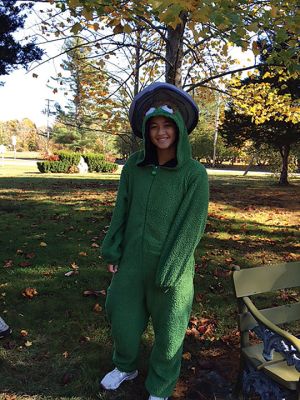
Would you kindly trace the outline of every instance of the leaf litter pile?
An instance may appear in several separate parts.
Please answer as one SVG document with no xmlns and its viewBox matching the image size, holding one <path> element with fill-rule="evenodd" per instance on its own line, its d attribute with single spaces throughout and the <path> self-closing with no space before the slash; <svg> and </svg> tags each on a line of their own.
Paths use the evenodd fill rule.
<svg viewBox="0 0 300 400">
<path fill-rule="evenodd" d="M 23 178 L 8 179 L 2 178 L 0 193 L 1 206 L 0 251 L 0 314 L 13 329 L 13 334 L 0 342 L 0 399 L 55 399 L 64 397 L 86 399 L 124 399 L 139 400 L 147 398 L 144 384 L 153 333 L 150 327 L 142 340 L 140 374 L 135 384 L 127 383 L 115 393 L 107 394 L 99 392 L 98 380 L 111 366 L 112 347 L 109 324 L 106 319 L 104 305 L 110 278 L 100 257 L 99 248 L 108 226 L 115 200 L 117 185 L 115 181 L 97 179 Z M 299 182 L 295 181 L 290 187 L 280 188 L 266 178 L 216 177 L 210 177 L 211 197 L 206 233 L 196 252 L 194 306 L 185 338 L 181 376 L 173 396 L 174 399 L 199 399 L 226 398 L 237 375 L 239 336 L 236 323 L 236 305 L 232 294 L 231 279 L 233 267 L 249 268 L 263 263 L 267 267 L 273 263 L 299 260 Z M 291 291 L 281 291 L 275 301 L 284 302 L 298 300 L 298 293 Z"/>
</svg>

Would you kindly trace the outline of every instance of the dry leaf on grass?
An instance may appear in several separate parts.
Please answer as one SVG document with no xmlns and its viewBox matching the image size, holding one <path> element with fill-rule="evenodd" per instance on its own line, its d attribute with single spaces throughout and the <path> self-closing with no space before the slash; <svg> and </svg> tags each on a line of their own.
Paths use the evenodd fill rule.
<svg viewBox="0 0 300 400">
<path fill-rule="evenodd" d="M 6 268 L 11 268 L 13 265 L 13 261 L 11 260 L 4 260 L 4 264 L 3 267 Z"/>
<path fill-rule="evenodd" d="M 89 296 L 93 296 L 98 297 L 101 293 L 101 295 L 106 296 L 106 291 L 104 290 L 86 290 L 83 292 L 83 296 L 87 297 Z"/>
<path fill-rule="evenodd" d="M 26 268 L 31 266 L 32 264 L 31 263 L 27 261 L 22 261 L 24 262 L 20 262 L 18 265 L 23 268 Z"/>
<path fill-rule="evenodd" d="M 191 360 L 191 356 L 192 357 L 190 352 L 185 352 L 184 354 L 183 352 L 182 358 L 185 360 Z"/>
<path fill-rule="evenodd" d="M 102 307 L 97 303 L 96 303 L 93 308 L 93 311 L 97 313 L 100 313 L 102 311 Z"/>
<path fill-rule="evenodd" d="M 27 298 L 31 299 L 35 296 L 39 294 L 38 293 L 36 289 L 34 288 L 28 287 L 23 290 L 22 295 Z"/>
</svg>

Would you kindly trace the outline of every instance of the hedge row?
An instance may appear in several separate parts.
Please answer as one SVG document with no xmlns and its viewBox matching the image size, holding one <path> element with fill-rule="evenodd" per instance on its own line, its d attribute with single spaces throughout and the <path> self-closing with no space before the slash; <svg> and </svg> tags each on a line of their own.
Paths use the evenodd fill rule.
<svg viewBox="0 0 300 400">
<path fill-rule="evenodd" d="M 113 172 L 117 169 L 117 165 L 113 163 L 107 162 L 105 161 L 104 156 L 105 155 L 101 154 L 90 153 L 88 154 L 84 154 L 83 157 L 88 166 L 89 173 L 90 172 Z"/>
<path fill-rule="evenodd" d="M 37 167 L 41 173 L 71 173 L 78 172 L 77 167 L 81 156 L 83 157 L 88 166 L 89 172 L 115 172 L 117 169 L 117 164 L 105 161 L 103 154 L 99 154 L 93 153 L 83 154 L 64 151 L 61 151 L 56 153 L 60 159 L 57 161 L 51 161 L 37 162 Z"/>
<path fill-rule="evenodd" d="M 59 158 L 59 161 L 67 162 L 71 165 L 78 165 L 81 155 L 82 154 L 68 151 L 57 151 L 59 152 L 55 153 Z"/>
<path fill-rule="evenodd" d="M 72 165 L 68 162 L 64 161 L 45 161 L 43 162 L 37 162 L 37 166 L 39 171 L 42 173 L 50 173 L 48 172 L 55 173 L 68 173 L 71 166 Z"/>
</svg>

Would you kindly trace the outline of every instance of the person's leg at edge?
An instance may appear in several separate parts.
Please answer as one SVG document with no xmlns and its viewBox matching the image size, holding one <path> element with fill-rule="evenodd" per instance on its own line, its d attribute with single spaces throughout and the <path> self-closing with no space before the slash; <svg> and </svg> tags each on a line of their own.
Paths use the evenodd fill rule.
<svg viewBox="0 0 300 400">
<path fill-rule="evenodd" d="M 147 325 L 149 316 L 145 307 L 144 292 L 143 285 L 136 273 L 127 268 L 123 265 L 113 278 L 107 294 L 106 307 L 107 316 L 111 324 L 112 335 L 114 342 L 113 362 L 118 369 L 123 372 L 131 372 L 136 370 L 140 346 L 141 337 Z"/>
<path fill-rule="evenodd" d="M 165 398 L 172 395 L 174 389 L 180 373 L 183 343 L 190 315 L 192 304 L 194 291 L 193 286 L 193 280 L 190 274 L 188 276 L 184 276 L 176 286 L 170 289 L 165 293 L 161 290 L 154 287 L 147 293 L 148 297 L 147 299 L 150 311 L 155 334 L 155 339 L 150 359 L 148 375 L 146 382 L 146 387 L 150 395 Z"/>
</svg>

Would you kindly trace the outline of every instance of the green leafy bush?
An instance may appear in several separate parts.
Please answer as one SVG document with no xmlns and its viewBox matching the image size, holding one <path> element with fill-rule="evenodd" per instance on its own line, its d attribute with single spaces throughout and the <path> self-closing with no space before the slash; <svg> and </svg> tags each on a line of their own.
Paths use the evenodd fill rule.
<svg viewBox="0 0 300 400">
<path fill-rule="evenodd" d="M 113 163 L 107 162 L 105 161 L 104 156 L 103 154 L 98 153 L 90 153 L 83 155 L 83 157 L 88 166 L 89 173 L 90 172 L 112 172 L 116 171 L 117 167 L 117 165 Z"/>
<path fill-rule="evenodd" d="M 109 162 L 103 162 L 102 164 L 101 171 L 98 172 L 107 172 L 112 173 L 116 171 L 118 167 L 117 164 Z"/>
<path fill-rule="evenodd" d="M 41 162 L 37 162 L 37 167 L 41 173 L 74 173 L 78 172 L 77 166 L 79 163 L 81 157 L 83 157 L 88 166 L 89 172 L 106 172 L 111 173 L 117 171 L 117 164 L 105 161 L 104 154 L 90 153 L 84 155 L 79 153 L 64 151 L 60 151 L 55 154 L 59 157 L 59 161 L 51 160 Z"/>
<path fill-rule="evenodd" d="M 59 157 L 59 161 L 66 162 L 67 162 L 71 165 L 78 165 L 81 155 L 82 154 L 68 151 L 60 151 L 56 153 Z"/>
<path fill-rule="evenodd" d="M 43 162 L 37 162 L 37 166 L 40 172 L 43 173 L 68 173 L 69 169 L 70 169 L 71 165 L 69 162 L 65 161 L 45 161 Z"/>
</svg>

